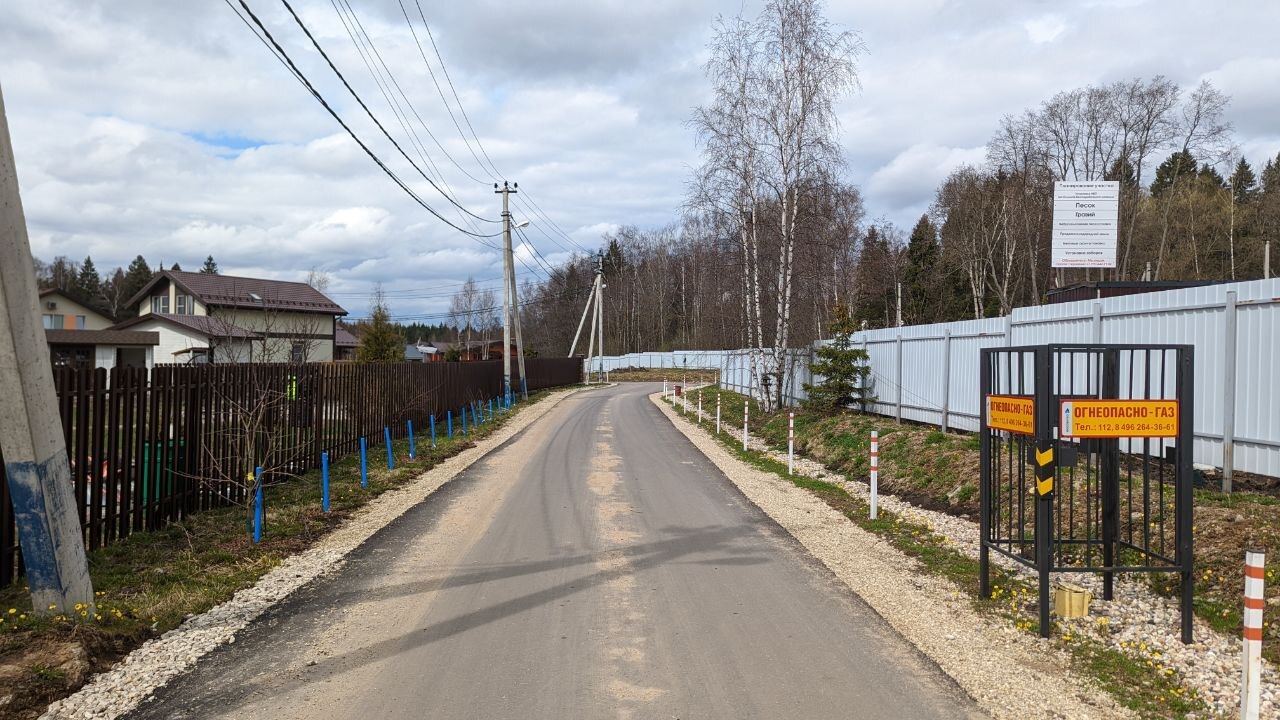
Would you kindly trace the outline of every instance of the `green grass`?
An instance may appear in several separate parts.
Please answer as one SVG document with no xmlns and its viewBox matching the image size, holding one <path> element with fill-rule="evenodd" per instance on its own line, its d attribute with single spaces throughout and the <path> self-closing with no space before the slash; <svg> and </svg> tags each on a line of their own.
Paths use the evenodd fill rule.
<svg viewBox="0 0 1280 720">
<path fill-rule="evenodd" d="M 883 537 L 895 548 L 918 561 L 927 572 L 949 579 L 968 596 L 977 611 L 987 616 L 1005 618 L 1020 630 L 1033 634 L 1039 633 L 1038 617 L 1026 611 L 1024 601 L 1034 594 L 1030 584 L 993 565 L 991 569 L 993 598 L 981 598 L 978 592 L 979 562 L 948 546 L 945 538 L 923 525 L 906 520 L 894 513 L 881 509 L 876 520 L 870 520 L 868 504 L 836 484 L 797 475 L 788 475 L 786 465 L 754 451 L 742 451 L 741 436 L 712 435 L 739 459 L 758 469 L 772 473 L 813 494 L 863 529 Z M 1050 630 L 1057 644 L 1069 651 L 1074 669 L 1093 680 L 1121 704 L 1135 711 L 1143 718 L 1182 718 L 1190 714 L 1204 716 L 1208 708 L 1202 701 L 1186 693 L 1174 675 L 1168 675 L 1147 659 L 1133 656 L 1062 629 L 1056 625 Z M 739 408 L 738 427 L 741 423 L 741 395 L 717 390 L 725 395 L 726 402 Z M 967 484 L 959 492 L 976 493 L 976 487 Z M 769 429 L 773 423 L 763 418 L 759 426 Z M 828 441 L 854 437 L 826 435 Z"/>
</svg>

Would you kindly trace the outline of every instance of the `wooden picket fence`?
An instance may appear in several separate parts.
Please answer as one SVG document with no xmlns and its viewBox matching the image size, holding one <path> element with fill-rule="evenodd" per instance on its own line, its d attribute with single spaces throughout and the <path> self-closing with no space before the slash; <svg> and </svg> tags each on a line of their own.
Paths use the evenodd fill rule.
<svg viewBox="0 0 1280 720">
<path fill-rule="evenodd" d="M 498 398 L 502 393 L 502 361 L 449 363 L 159 366 L 153 369 L 55 368 L 55 385 L 86 547 L 93 550 L 139 531 L 153 530 L 202 510 L 245 501 L 249 490 L 242 480 L 260 465 L 269 479 L 302 473 L 319 466 L 321 452 L 328 452 L 331 463 L 358 451 L 361 436 L 376 448 L 388 427 L 396 438 L 407 437 L 407 422 L 412 420 L 416 433 L 426 432 L 432 415 L 439 424 L 449 410 L 457 417 L 462 406 Z M 8 483 L 0 456 L 0 587 L 15 581 L 23 571 Z M 528 391 L 581 382 L 583 362 L 578 358 L 532 358 L 526 360 Z"/>
</svg>

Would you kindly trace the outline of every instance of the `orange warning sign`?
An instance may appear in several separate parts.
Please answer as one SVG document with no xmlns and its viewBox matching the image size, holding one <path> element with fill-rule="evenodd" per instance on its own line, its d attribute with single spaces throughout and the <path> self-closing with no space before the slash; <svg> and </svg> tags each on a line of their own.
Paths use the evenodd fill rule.
<svg viewBox="0 0 1280 720">
<path fill-rule="evenodd" d="M 1177 400 L 1062 400 L 1060 405 L 1059 436 L 1065 438 L 1176 437 L 1179 429 L 1179 406 Z"/>
<path fill-rule="evenodd" d="M 988 428 L 1003 430 L 1018 434 L 1033 435 L 1035 429 L 1034 400 L 1028 397 L 989 395 L 986 398 L 986 423 Z"/>
</svg>

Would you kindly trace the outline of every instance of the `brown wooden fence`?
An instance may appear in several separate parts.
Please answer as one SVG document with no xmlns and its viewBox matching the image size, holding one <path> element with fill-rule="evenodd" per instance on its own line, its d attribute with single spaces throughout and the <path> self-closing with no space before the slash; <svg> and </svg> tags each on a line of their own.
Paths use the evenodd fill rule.
<svg viewBox="0 0 1280 720">
<path fill-rule="evenodd" d="M 380 447 L 387 427 L 395 438 L 407 437 L 409 420 L 418 434 L 427 433 L 431 416 L 440 424 L 451 410 L 457 424 L 462 407 L 498 399 L 502 391 L 502 361 L 456 363 L 160 366 L 152 369 L 55 368 L 55 383 L 86 546 L 95 549 L 140 530 L 152 530 L 207 508 L 243 501 L 249 491 L 244 479 L 259 465 L 269 479 L 301 473 L 318 466 L 322 452 L 328 452 L 331 463 L 358 450 L 361 436 L 373 447 Z M 15 521 L 0 456 L 0 586 L 13 582 L 22 571 Z M 578 383 L 582 374 L 582 360 L 575 358 L 538 358 L 525 360 L 529 391 Z"/>
</svg>

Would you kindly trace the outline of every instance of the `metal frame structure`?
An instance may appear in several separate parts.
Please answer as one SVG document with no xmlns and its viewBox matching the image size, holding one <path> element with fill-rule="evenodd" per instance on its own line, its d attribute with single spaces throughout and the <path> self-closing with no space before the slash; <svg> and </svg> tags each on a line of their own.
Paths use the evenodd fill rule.
<svg viewBox="0 0 1280 720">
<path fill-rule="evenodd" d="M 1192 530 L 1193 347 L 1189 345 L 1059 345 L 983 348 L 980 359 L 981 419 L 980 594 L 990 597 L 990 555 L 993 551 L 1038 571 L 1040 636 L 1049 637 L 1050 573 L 1095 573 L 1103 575 L 1103 599 L 1112 600 L 1115 573 L 1179 573 L 1182 642 L 1192 642 L 1193 547 Z M 1059 431 L 1059 410 L 1062 400 L 1177 400 L 1178 425 L 1175 437 L 1062 438 Z M 1034 433 L 1027 435 L 991 428 L 986 398 L 993 394 L 1034 400 Z"/>
</svg>

